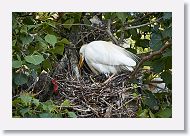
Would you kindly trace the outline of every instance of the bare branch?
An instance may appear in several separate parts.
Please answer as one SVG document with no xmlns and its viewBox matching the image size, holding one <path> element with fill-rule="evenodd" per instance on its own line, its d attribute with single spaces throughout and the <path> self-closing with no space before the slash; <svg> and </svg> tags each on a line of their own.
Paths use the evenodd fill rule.
<svg viewBox="0 0 190 136">
<path fill-rule="evenodd" d="M 86 24 L 75 23 L 77 24 L 61 24 L 59 25 L 65 26 L 69 25 L 78 26 L 86 26 L 94 28 L 100 31 L 106 31 L 102 29 L 101 28 L 90 25 Z"/>
<path fill-rule="evenodd" d="M 114 42 L 117 46 L 119 44 L 117 40 L 113 35 L 111 32 L 111 20 L 109 18 L 108 23 L 108 27 L 106 31 L 107 33 Z"/>
<path fill-rule="evenodd" d="M 157 20 L 143 24 L 135 26 L 133 26 L 127 27 L 129 26 L 125 27 L 125 30 L 127 30 L 141 27 L 146 26 L 152 24 L 156 22 L 159 22 L 162 18 L 163 17 L 157 19 Z"/>
<path fill-rule="evenodd" d="M 166 43 L 160 50 L 152 52 L 152 53 L 147 56 L 143 57 L 141 61 L 140 61 L 136 67 L 136 68 L 133 72 L 130 77 L 133 78 L 134 78 L 134 77 L 138 71 L 141 66 L 142 66 L 144 62 L 151 59 L 155 56 L 162 54 L 164 50 L 171 46 L 171 43 Z"/>
<path fill-rule="evenodd" d="M 147 12 L 147 14 L 141 17 L 134 20 L 134 21 L 127 23 L 130 24 L 134 24 L 140 21 L 148 16 L 152 15 L 153 14 L 155 13 L 153 12 Z"/>
<path fill-rule="evenodd" d="M 118 43 L 121 44 L 122 43 L 125 36 L 123 29 L 121 32 L 121 35 Z"/>
</svg>

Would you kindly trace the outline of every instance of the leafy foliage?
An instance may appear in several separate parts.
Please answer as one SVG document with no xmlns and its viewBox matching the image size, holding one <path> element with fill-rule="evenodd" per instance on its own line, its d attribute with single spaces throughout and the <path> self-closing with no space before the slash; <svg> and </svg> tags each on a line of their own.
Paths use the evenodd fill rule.
<svg viewBox="0 0 190 136">
<path fill-rule="evenodd" d="M 55 105 L 53 101 L 49 100 L 45 102 L 41 102 L 37 99 L 32 96 L 31 94 L 27 93 L 22 93 L 18 98 L 14 99 L 12 103 L 13 103 L 12 108 L 13 106 L 13 117 L 19 118 L 17 117 L 30 118 L 56 118 L 65 117 L 76 118 L 77 116 L 74 112 L 70 111 L 66 108 L 65 104 L 61 104 L 61 106 Z M 68 103 L 68 100 L 66 100 L 62 103 Z M 72 105 L 69 101 L 70 104 L 66 106 L 68 106 L 68 107 Z"/>
<path fill-rule="evenodd" d="M 73 44 L 77 47 L 79 47 L 83 44 L 96 40 L 103 40 L 108 41 L 113 40 L 106 32 L 108 26 L 107 25 L 108 21 L 111 20 L 111 32 L 116 39 L 121 44 L 127 40 L 127 46 L 129 51 L 140 54 L 139 56 L 150 54 L 155 51 L 159 51 L 165 44 L 172 41 L 172 13 L 168 12 L 149 13 L 143 12 L 132 12 L 128 13 L 122 12 L 114 13 L 116 12 L 94 13 L 82 13 L 78 12 L 74 13 L 38 12 L 25 12 L 20 13 L 14 12 L 12 15 L 12 73 L 13 95 L 16 95 L 15 92 L 19 92 L 19 97 L 13 100 L 13 117 L 40 117 L 44 118 L 51 117 L 77 117 L 76 113 L 68 108 L 63 109 L 59 109 L 57 105 L 52 101 L 41 102 L 31 94 L 26 93 L 22 94 L 21 92 L 30 86 L 33 82 L 30 81 L 32 76 L 34 80 L 44 70 L 50 72 L 54 71 L 56 65 L 65 54 L 65 48 Z M 159 55 L 152 58 L 144 63 L 142 69 L 145 69 L 142 78 L 143 84 L 150 82 L 153 78 L 157 77 L 161 78 L 170 92 L 153 93 L 149 90 L 145 89 L 143 90 L 142 106 L 139 108 L 137 117 L 152 117 L 150 118 L 159 117 L 172 117 L 172 111 L 171 92 L 172 88 L 172 47 L 169 47 Z M 95 15 L 101 20 L 101 24 L 94 24 L 91 20 Z M 72 105 L 67 99 L 60 105 L 64 107 L 68 107 Z M 140 26 L 143 24 L 148 24 L 146 25 Z"/>
</svg>

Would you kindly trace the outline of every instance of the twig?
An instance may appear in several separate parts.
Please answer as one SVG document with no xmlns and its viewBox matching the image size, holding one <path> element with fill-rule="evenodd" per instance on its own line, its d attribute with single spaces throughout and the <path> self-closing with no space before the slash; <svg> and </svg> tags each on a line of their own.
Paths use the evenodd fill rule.
<svg viewBox="0 0 190 136">
<path fill-rule="evenodd" d="M 150 15 L 154 14 L 154 12 L 148 12 L 147 14 L 141 17 L 136 19 L 136 20 L 133 21 L 128 23 L 129 24 L 134 24 L 145 18 Z"/>
<path fill-rule="evenodd" d="M 117 110 L 115 107 L 102 98 L 100 99 L 107 104 L 107 105 L 111 107 L 115 110 Z"/>
<path fill-rule="evenodd" d="M 114 42 L 116 45 L 120 45 L 119 44 L 117 40 L 113 35 L 111 32 L 111 20 L 109 18 L 108 23 L 107 30 L 106 31 L 107 33 Z"/>
<path fill-rule="evenodd" d="M 147 56 L 143 57 L 142 59 L 138 64 L 133 72 L 130 76 L 131 78 L 135 78 L 134 77 L 138 71 L 141 66 L 142 66 L 144 62 L 151 59 L 155 56 L 162 54 L 162 52 L 166 49 L 171 46 L 171 43 L 166 43 L 160 50 L 152 52 L 152 53 Z"/>
<path fill-rule="evenodd" d="M 150 83 L 158 83 L 156 84 L 166 83 L 163 81 L 150 81 Z"/>
<path fill-rule="evenodd" d="M 102 29 L 101 28 L 90 25 L 86 24 L 75 23 L 77 24 L 59 24 L 64 26 L 68 25 L 75 26 L 86 26 L 94 28 L 100 31 L 106 31 Z"/>
<path fill-rule="evenodd" d="M 123 28 L 122 27 L 120 38 L 118 43 L 121 44 L 122 43 L 125 36 Z"/>
<path fill-rule="evenodd" d="M 82 37 L 84 38 L 80 38 L 82 39 L 78 40 L 76 44 L 74 44 L 74 47 L 69 46 L 71 45 L 67 46 L 63 46 L 66 48 L 71 49 L 75 49 L 76 50 L 82 48 L 80 47 L 75 47 L 86 37 L 87 37 L 95 31 L 92 31 L 88 33 L 84 36 Z"/>
<path fill-rule="evenodd" d="M 149 25 L 159 21 L 163 18 L 161 17 L 162 18 L 158 18 L 157 20 L 143 24 L 135 26 L 133 26 L 127 27 L 129 26 L 125 27 L 125 30 L 127 30 L 141 27 Z"/>
<path fill-rule="evenodd" d="M 98 117 L 100 117 L 97 111 L 94 109 L 89 105 L 82 101 L 82 103 L 86 105 L 89 109 L 91 109 L 94 114 Z"/>
<path fill-rule="evenodd" d="M 140 95 L 138 95 L 135 97 L 134 97 L 126 102 L 125 101 L 125 105 L 126 105 L 132 101 L 139 97 L 141 97 L 141 93 Z"/>
</svg>

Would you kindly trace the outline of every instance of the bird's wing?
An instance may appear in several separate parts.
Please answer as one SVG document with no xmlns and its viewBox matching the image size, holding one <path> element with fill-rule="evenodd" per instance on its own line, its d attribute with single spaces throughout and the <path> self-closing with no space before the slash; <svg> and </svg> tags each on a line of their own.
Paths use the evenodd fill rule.
<svg viewBox="0 0 190 136">
<path fill-rule="evenodd" d="M 99 64 L 108 65 L 117 66 L 122 65 L 132 67 L 136 65 L 137 58 L 136 55 L 135 55 L 130 52 L 129 52 L 122 48 L 113 44 L 106 42 L 101 43 L 101 40 L 100 42 L 92 43 L 86 49 L 85 53 L 86 59 L 90 62 L 96 63 Z"/>
</svg>

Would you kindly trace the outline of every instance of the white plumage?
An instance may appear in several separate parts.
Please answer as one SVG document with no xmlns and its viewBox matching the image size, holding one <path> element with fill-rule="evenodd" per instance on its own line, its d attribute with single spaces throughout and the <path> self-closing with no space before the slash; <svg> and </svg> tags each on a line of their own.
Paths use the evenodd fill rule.
<svg viewBox="0 0 190 136">
<path fill-rule="evenodd" d="M 135 67 L 138 60 L 138 57 L 134 54 L 128 51 L 123 48 L 116 45 L 110 42 L 102 41 L 94 41 L 90 43 L 82 46 L 80 50 L 80 58 L 79 67 L 81 67 L 84 59 L 92 71 L 96 74 L 102 73 L 107 74 L 111 73 L 115 74 L 122 71 L 133 71 L 134 67 Z"/>
</svg>

